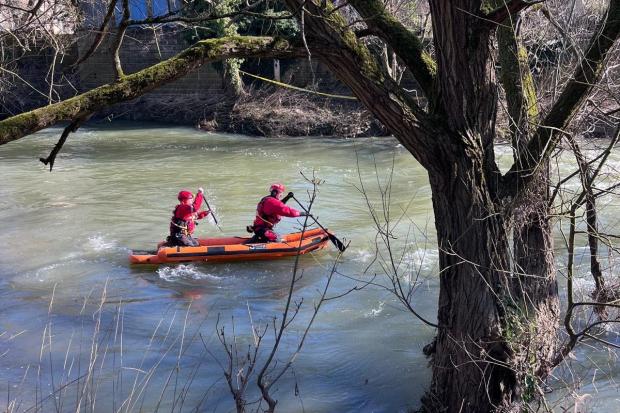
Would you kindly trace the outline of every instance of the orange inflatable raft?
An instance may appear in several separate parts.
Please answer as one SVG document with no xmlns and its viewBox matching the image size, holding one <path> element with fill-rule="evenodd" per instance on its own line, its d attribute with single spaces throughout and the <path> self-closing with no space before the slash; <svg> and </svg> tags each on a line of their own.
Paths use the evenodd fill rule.
<svg viewBox="0 0 620 413">
<path fill-rule="evenodd" d="M 198 239 L 201 246 L 193 247 L 170 247 L 163 245 L 156 251 L 145 252 L 141 251 L 133 251 L 130 257 L 131 264 L 155 264 L 185 262 L 223 262 L 276 259 L 305 253 L 324 248 L 329 241 L 328 232 L 318 228 L 304 231 L 302 239 L 302 233 L 293 233 L 282 236 L 280 242 L 260 243 L 247 243 L 251 237 L 227 237 Z"/>
</svg>

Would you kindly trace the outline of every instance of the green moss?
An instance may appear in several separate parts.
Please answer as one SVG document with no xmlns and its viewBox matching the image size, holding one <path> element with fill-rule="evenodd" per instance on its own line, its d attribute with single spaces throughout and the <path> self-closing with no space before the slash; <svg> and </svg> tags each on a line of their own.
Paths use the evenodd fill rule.
<svg viewBox="0 0 620 413">
<path fill-rule="evenodd" d="M 522 89 L 524 96 L 524 103 L 526 107 L 529 122 L 534 124 L 538 123 L 539 111 L 535 85 L 534 80 L 528 65 L 528 58 L 526 49 L 522 45 L 518 49 L 518 56 L 519 64 L 522 80 Z"/>
<path fill-rule="evenodd" d="M 536 372 L 540 363 L 536 347 L 535 339 L 537 335 L 536 324 L 536 312 L 532 309 L 522 302 L 517 303 L 508 293 L 500 294 L 498 295 L 503 312 L 502 323 L 502 337 L 511 350 L 514 355 L 513 360 L 514 364 L 510 366 L 514 371 L 521 388 L 523 401 L 528 403 L 536 399 L 538 378 Z"/>
<path fill-rule="evenodd" d="M 425 63 L 430 75 L 434 78 L 436 77 L 437 73 L 437 64 L 436 62 L 429 53 L 425 52 L 424 51 L 421 55 L 422 59 Z"/>
<path fill-rule="evenodd" d="M 37 122 L 37 118 L 35 114 L 31 111 L 17 115 L 0 122 L 0 144 L 4 144 L 10 142 L 12 137 L 18 134 L 20 130 L 25 128 L 28 129 L 32 128 Z"/>
<path fill-rule="evenodd" d="M 244 60 L 239 58 L 224 59 L 223 66 L 225 79 L 237 95 L 243 93 L 243 83 L 239 71 L 240 67 Z M 238 24 L 229 18 L 216 19 L 213 23 L 216 37 L 225 37 L 238 36 Z M 216 15 L 223 15 L 231 13 L 238 9 L 242 2 L 239 0 L 222 0 L 215 5 L 214 10 Z"/>
<path fill-rule="evenodd" d="M 375 0 L 351 0 L 351 4 L 361 13 L 364 18 L 368 20 L 368 24 L 377 28 L 385 39 L 409 68 L 418 82 L 422 87 L 427 95 L 431 95 L 437 69 L 436 63 L 429 54 L 424 51 L 422 43 L 417 36 L 405 27 L 392 15 L 386 9 L 383 2 Z"/>
<path fill-rule="evenodd" d="M 494 11 L 497 7 L 504 5 L 504 3 L 498 4 L 498 0 L 489 0 L 481 2 L 480 10 L 483 15 L 487 15 Z"/>
</svg>

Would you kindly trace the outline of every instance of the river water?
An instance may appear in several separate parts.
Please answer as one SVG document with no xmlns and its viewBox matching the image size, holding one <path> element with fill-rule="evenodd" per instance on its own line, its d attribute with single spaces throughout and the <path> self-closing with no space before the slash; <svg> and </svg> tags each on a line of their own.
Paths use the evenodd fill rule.
<svg viewBox="0 0 620 413">
<path fill-rule="evenodd" d="M 226 235 L 245 235 L 245 228 L 253 219 L 256 204 L 273 181 L 282 182 L 302 200 L 311 186 L 302 175 L 323 179 L 313 210 L 323 224 L 351 242 L 330 285 L 328 296 L 346 295 L 324 302 L 293 366 L 271 388 L 280 411 L 335 412 L 396 412 L 416 408 L 431 376 L 422 348 L 432 340 L 434 331 L 405 310 L 388 289 L 391 283 L 382 273 L 382 259 L 376 260 L 377 232 L 360 189 L 362 184 L 374 208 L 383 216 L 379 183 L 384 190 L 389 182 L 390 225 L 395 226 L 394 248 L 399 260 L 402 284 L 415 287 L 414 308 L 424 317 L 434 322 L 438 290 L 437 259 L 429 186 L 425 172 L 394 139 L 263 138 L 199 133 L 189 128 L 118 124 L 86 126 L 69 138 L 50 174 L 37 158 L 46 157 L 62 130 L 50 129 L 0 148 L 0 345 L 0 409 L 14 411 L 112 411 L 232 411 L 235 407 L 224 376 L 229 360 L 217 334 L 223 330 L 228 344 L 235 343 L 240 363 L 255 340 L 251 326 L 263 331 L 282 315 L 295 260 L 208 265 L 129 266 L 128 256 L 130 249 L 152 249 L 165 235 L 178 190 L 203 187 Z M 287 329 L 269 377 L 275 377 L 297 347 L 338 253 L 331 247 L 300 259 L 293 300 L 302 306 Z M 613 356 L 592 346 L 580 346 L 571 365 L 573 370 L 584 371 L 585 381 L 575 392 L 594 411 L 617 411 L 618 399 L 615 381 L 620 375 Z M 562 402 L 566 393 L 559 389 L 571 373 L 564 368 L 550 385 L 558 389 L 548 397 L 552 406 Z M 268 327 L 258 354 L 259 370 L 273 342 L 274 332 Z M 251 410 L 258 408 L 259 392 L 255 384 L 256 370 L 245 394 Z M 615 226 L 618 206 L 611 204 L 601 218 L 606 229 Z M 197 226 L 198 237 L 221 235 L 211 220 Z M 286 218 L 277 229 L 282 233 L 298 230 L 301 221 Z M 580 285 L 590 285 L 585 268 L 580 274 Z M 566 258 L 560 251 L 557 262 L 563 266 Z M 570 160 L 559 168 L 571 170 Z M 611 330 L 608 339 L 619 340 Z M 616 154 L 612 163 L 620 164 Z"/>
</svg>

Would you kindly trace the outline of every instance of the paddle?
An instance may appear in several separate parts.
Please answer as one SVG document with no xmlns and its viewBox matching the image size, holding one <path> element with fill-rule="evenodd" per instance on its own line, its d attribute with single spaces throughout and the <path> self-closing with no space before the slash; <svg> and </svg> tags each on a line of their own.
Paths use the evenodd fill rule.
<svg viewBox="0 0 620 413">
<path fill-rule="evenodd" d="M 211 215 L 213 218 L 216 225 L 221 232 L 223 232 L 222 228 L 220 227 L 217 219 L 206 198 L 203 192 L 203 198 L 207 207 L 210 211 Z"/>
<path fill-rule="evenodd" d="M 344 252 L 348 246 L 341 241 L 334 235 L 330 233 L 319 223 L 315 217 L 308 213 L 305 207 L 301 204 L 299 200 L 292 195 L 292 199 L 294 199 L 301 208 L 309 217 L 313 219 L 316 224 L 324 231 L 327 233 L 328 237 L 333 244 L 342 252 Z"/>
</svg>

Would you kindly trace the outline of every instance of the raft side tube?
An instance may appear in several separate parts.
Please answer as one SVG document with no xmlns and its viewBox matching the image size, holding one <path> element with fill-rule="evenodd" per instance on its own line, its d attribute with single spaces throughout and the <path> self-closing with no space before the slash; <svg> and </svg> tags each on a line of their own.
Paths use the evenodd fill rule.
<svg viewBox="0 0 620 413">
<path fill-rule="evenodd" d="M 167 247 L 163 246 L 156 252 L 150 252 L 146 253 L 137 251 L 130 254 L 130 263 L 135 264 L 153 264 L 198 261 L 199 262 L 219 262 L 265 260 L 274 259 L 301 254 L 325 248 L 329 240 L 328 233 L 320 229 L 312 229 L 304 232 L 302 240 L 301 233 L 285 234 L 280 242 L 260 243 L 247 243 L 250 237 L 228 237 L 199 239 L 201 246 L 193 247 Z"/>
<path fill-rule="evenodd" d="M 192 247 L 173 247 L 161 248 L 158 252 L 157 256 L 163 262 L 200 261 L 216 262 L 250 260 L 263 260 L 272 259 L 301 254 L 317 249 L 324 243 L 328 241 L 327 234 L 310 238 L 305 238 L 299 242 L 278 242 L 247 244 L 217 245 Z"/>
</svg>

